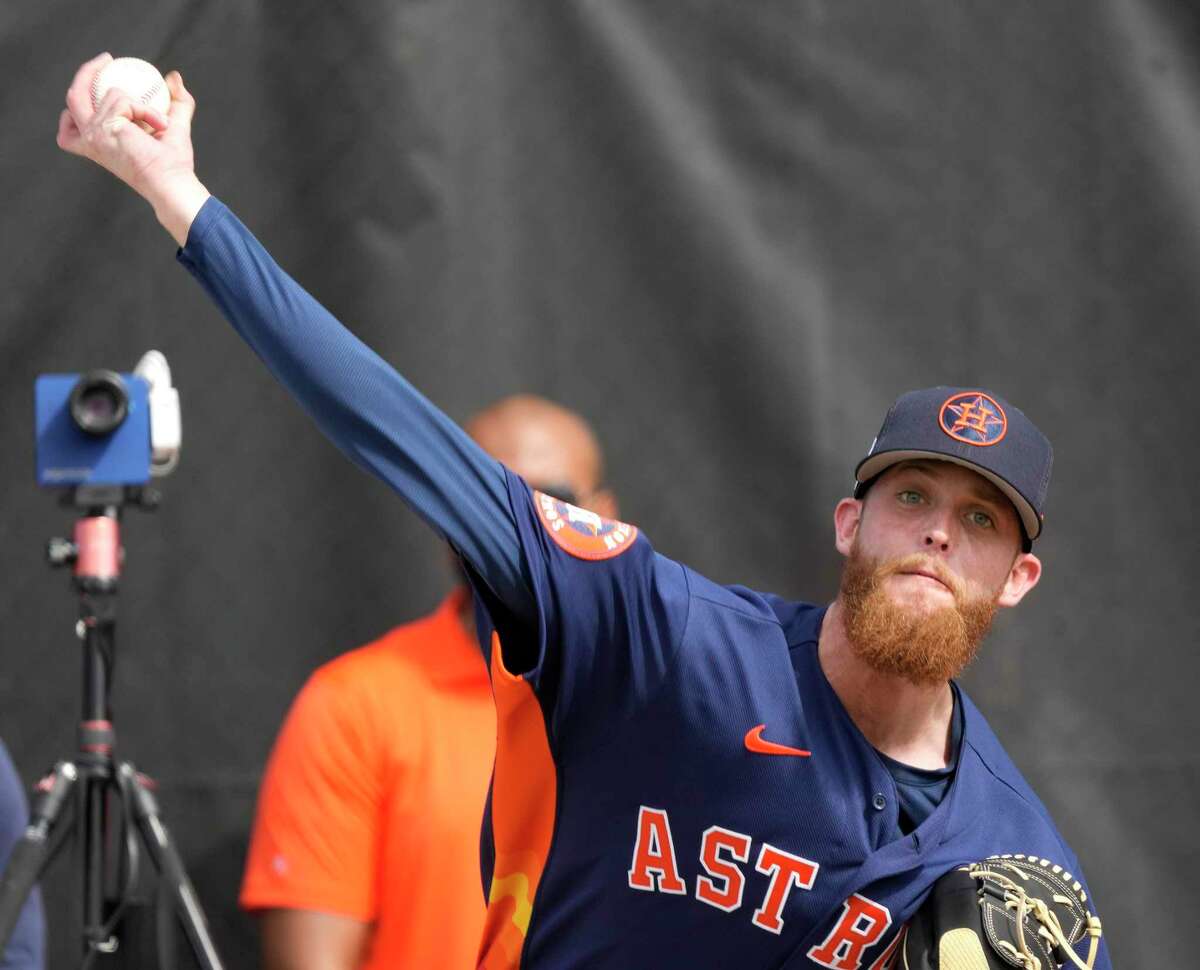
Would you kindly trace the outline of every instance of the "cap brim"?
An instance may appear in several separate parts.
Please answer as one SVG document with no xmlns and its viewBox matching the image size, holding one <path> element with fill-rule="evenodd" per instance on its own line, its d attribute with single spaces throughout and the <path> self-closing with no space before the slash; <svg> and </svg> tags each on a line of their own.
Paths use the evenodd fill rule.
<svg viewBox="0 0 1200 970">
<path fill-rule="evenodd" d="M 954 455 L 924 450 L 897 450 L 874 453 L 863 460 L 856 469 L 855 475 L 858 485 L 865 484 L 893 465 L 904 461 L 924 458 L 951 462 L 970 469 L 990 481 L 1006 495 L 1018 513 L 1027 537 L 1031 541 L 1037 538 L 1041 532 L 1042 522 L 1032 505 L 1011 483 L 986 468 Z"/>
</svg>

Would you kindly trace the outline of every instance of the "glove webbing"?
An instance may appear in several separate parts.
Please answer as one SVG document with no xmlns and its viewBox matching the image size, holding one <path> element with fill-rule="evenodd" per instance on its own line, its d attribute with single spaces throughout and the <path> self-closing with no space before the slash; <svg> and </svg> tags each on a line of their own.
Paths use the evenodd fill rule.
<svg viewBox="0 0 1200 970">
<path fill-rule="evenodd" d="M 1066 954 L 1080 970 L 1092 970 L 1102 931 L 1100 920 L 1091 914 L 1087 916 L 1087 933 L 1090 938 L 1089 949 L 1086 961 L 1080 959 L 1063 931 L 1057 915 L 1040 899 L 1029 895 L 1021 884 L 1010 878 L 984 866 L 972 866 L 967 869 L 971 876 L 983 882 L 996 882 L 1003 890 L 1006 907 L 1015 911 L 1019 948 L 1005 941 L 997 941 L 996 946 L 1021 963 L 1023 970 L 1042 970 L 1041 960 L 1029 950 L 1022 929 L 1026 915 L 1031 915 L 1038 923 L 1038 934 L 1051 943 L 1058 951 Z M 1029 878 L 1019 867 L 1005 863 L 999 863 L 1025 881 Z M 1055 894 L 1052 901 L 1070 908 L 1074 903 L 1073 899 Z M 992 859 L 993 867 L 998 863 Z"/>
</svg>

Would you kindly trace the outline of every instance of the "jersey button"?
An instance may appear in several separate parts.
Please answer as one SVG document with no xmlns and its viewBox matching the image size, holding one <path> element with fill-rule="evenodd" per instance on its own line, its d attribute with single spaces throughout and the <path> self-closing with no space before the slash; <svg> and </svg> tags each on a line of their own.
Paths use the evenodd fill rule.
<svg viewBox="0 0 1200 970">
<path fill-rule="evenodd" d="M 875 793 L 872 799 L 872 805 L 876 811 L 883 811 L 887 805 L 887 801 L 885 797 L 882 793 Z"/>
</svg>

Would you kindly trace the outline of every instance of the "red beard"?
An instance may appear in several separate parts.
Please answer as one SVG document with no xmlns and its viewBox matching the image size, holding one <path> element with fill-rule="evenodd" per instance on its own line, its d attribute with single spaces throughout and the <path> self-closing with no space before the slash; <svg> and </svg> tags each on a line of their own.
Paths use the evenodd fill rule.
<svg viewBox="0 0 1200 970">
<path fill-rule="evenodd" d="M 862 555 L 856 547 L 851 550 L 842 575 L 840 596 L 846 634 L 856 656 L 879 673 L 902 677 L 917 685 L 933 685 L 945 682 L 959 674 L 975 656 L 996 612 L 996 597 L 969 593 L 962 581 L 937 560 L 919 554 L 881 563 Z M 931 571 L 953 591 L 954 604 L 932 610 L 917 610 L 894 602 L 882 586 L 888 576 L 918 568 Z"/>
</svg>

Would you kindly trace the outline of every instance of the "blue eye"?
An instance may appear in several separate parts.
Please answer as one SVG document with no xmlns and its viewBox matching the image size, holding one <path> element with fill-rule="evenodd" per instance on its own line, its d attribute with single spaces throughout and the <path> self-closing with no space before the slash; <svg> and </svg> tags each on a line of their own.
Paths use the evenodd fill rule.
<svg viewBox="0 0 1200 970">
<path fill-rule="evenodd" d="M 978 510 L 970 513 L 970 519 L 976 525 L 982 528 L 994 528 L 994 523 L 992 519 L 987 513 Z"/>
<path fill-rule="evenodd" d="M 897 496 L 899 501 L 903 504 L 907 504 L 914 505 L 918 504 L 922 501 L 922 497 L 919 492 L 912 490 L 902 490 Z"/>
</svg>

